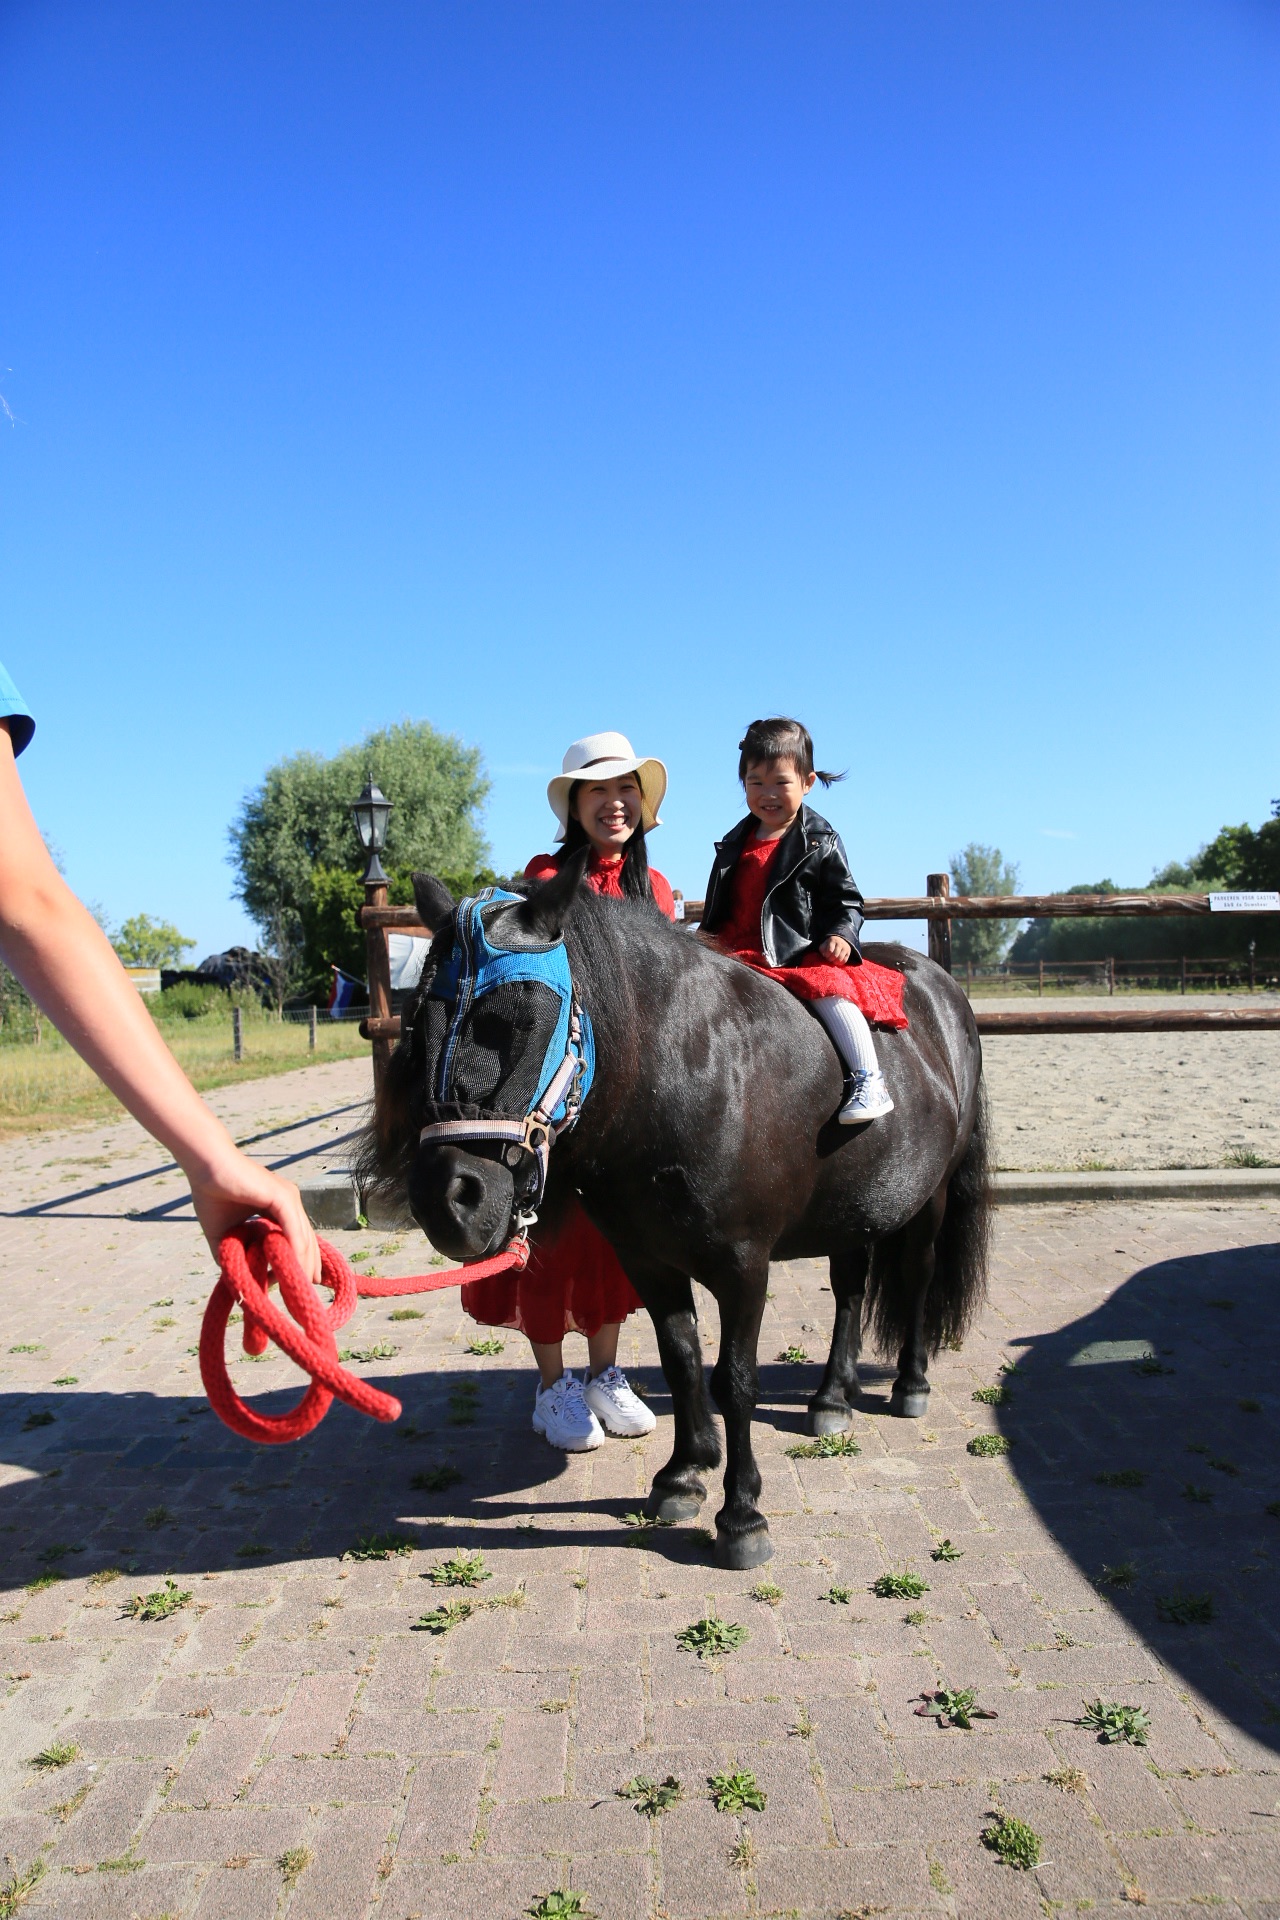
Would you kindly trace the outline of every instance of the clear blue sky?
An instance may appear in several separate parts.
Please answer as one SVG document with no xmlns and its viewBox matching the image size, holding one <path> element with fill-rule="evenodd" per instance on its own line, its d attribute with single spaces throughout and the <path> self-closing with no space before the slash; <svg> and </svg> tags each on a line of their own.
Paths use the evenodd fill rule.
<svg viewBox="0 0 1280 1920">
<path fill-rule="evenodd" d="M 1261 821 L 1280 788 L 1277 510 L 1280 505 L 1280 13 L 1270 0 L 904 0 L 411 4 L 136 4 L 8 0 L 0 14 L 0 166 L 6 186 L 0 296 L 2 657 L 39 715 L 23 775 L 76 888 L 118 918 L 141 909 L 175 919 L 207 950 L 245 934 L 225 858 L 225 827 L 271 761 L 304 747 L 328 753 L 379 722 L 422 716 L 482 747 L 494 782 L 487 827 L 503 868 L 548 844 L 544 782 L 576 735 L 615 726 L 670 762 L 672 789 L 650 856 L 687 892 L 701 892 L 712 838 L 737 818 L 736 741 L 751 716 L 780 708 L 810 722 L 822 761 L 852 770 L 828 801 L 865 892 L 912 892 L 966 840 L 997 842 L 1037 891 L 1104 876 L 1137 883 L 1232 820 Z"/>
</svg>

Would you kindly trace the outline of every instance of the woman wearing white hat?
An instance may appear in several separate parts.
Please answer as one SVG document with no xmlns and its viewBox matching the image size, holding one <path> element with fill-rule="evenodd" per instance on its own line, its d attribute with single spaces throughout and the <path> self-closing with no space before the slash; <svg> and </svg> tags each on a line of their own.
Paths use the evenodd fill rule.
<svg viewBox="0 0 1280 1920">
<path fill-rule="evenodd" d="M 642 1305 L 611 1247 L 572 1198 L 552 1236 L 536 1244 L 524 1271 L 464 1285 L 461 1304 L 478 1323 L 521 1330 L 529 1338 L 540 1372 L 532 1424 L 553 1445 L 569 1451 L 589 1450 L 603 1443 L 605 1432 L 631 1437 L 651 1432 L 656 1418 L 634 1392 L 616 1361 L 621 1321 Z M 585 879 L 601 896 L 650 901 L 669 918 L 674 918 L 673 895 L 665 878 L 648 864 L 645 835 L 656 826 L 668 779 L 662 761 L 637 756 L 623 734 L 603 733 L 575 742 L 564 755 L 562 774 L 551 780 L 547 795 L 558 822 L 559 851 L 531 860 L 524 878 L 535 881 L 550 878 L 570 854 L 588 844 L 592 852 Z M 563 1364 L 563 1338 L 569 1331 L 586 1335 L 590 1365 L 583 1380 Z"/>
</svg>

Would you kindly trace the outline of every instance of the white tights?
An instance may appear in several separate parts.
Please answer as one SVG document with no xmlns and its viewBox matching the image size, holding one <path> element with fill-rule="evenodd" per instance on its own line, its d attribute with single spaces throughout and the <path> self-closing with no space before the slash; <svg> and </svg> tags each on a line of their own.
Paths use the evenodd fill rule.
<svg viewBox="0 0 1280 1920">
<path fill-rule="evenodd" d="M 862 1011 L 850 1001 L 836 996 L 810 1001 L 809 1007 L 826 1028 L 847 1068 L 855 1072 L 877 1072 L 878 1064 L 870 1027 Z"/>
</svg>

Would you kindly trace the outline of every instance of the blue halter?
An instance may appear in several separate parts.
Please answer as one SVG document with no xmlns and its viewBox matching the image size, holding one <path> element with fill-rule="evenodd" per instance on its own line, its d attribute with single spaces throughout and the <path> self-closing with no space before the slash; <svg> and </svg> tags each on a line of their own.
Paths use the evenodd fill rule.
<svg viewBox="0 0 1280 1920">
<path fill-rule="evenodd" d="M 522 1118 L 498 1116 L 438 1121 L 421 1129 L 420 1142 L 507 1140 L 506 1161 L 513 1167 L 524 1150 L 533 1154 L 538 1169 L 536 1189 L 518 1216 L 521 1226 L 530 1224 L 544 1192 L 551 1144 L 575 1124 L 594 1078 L 595 1052 L 590 1018 L 577 1002 L 563 938 L 544 950 L 513 950 L 494 946 L 487 937 L 484 909 L 521 898 L 495 886 L 461 902 L 456 912 L 454 944 L 449 958 L 437 967 L 429 988 L 429 996 L 449 1003 L 452 1009 L 436 1072 L 433 1093 L 437 1106 L 456 1105 L 454 1080 L 463 1028 L 471 1008 L 497 986 L 527 981 L 551 990 L 559 1002 L 557 1019 L 548 1040 L 533 1096 Z"/>
</svg>

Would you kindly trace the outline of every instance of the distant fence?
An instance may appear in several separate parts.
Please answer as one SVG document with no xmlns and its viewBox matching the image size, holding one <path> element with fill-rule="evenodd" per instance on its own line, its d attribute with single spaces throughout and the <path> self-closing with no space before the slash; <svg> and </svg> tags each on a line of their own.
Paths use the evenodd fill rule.
<svg viewBox="0 0 1280 1920">
<path fill-rule="evenodd" d="M 951 920 L 1112 917 L 1145 919 L 1239 911 L 1280 916 L 1280 895 L 1181 893 L 1123 893 L 1028 896 L 951 896 L 949 873 L 927 875 L 925 896 L 866 899 L 862 911 L 866 921 L 926 920 L 929 957 L 952 973 Z M 986 1010 L 977 1007 L 974 1013 L 979 1032 L 1013 1034 L 1039 1033 L 1280 1030 L 1280 1008 L 1139 1010 L 1135 1008 Z M 375 1080 L 379 1079 L 400 1031 L 400 1017 L 392 1012 L 388 933 L 428 934 L 414 907 L 388 907 L 385 886 L 367 885 L 365 905 L 356 911 L 356 922 L 366 933 L 370 1010 L 359 1031 L 373 1046 Z M 677 911 L 688 925 L 700 920 L 705 901 L 677 899 Z"/>
</svg>

